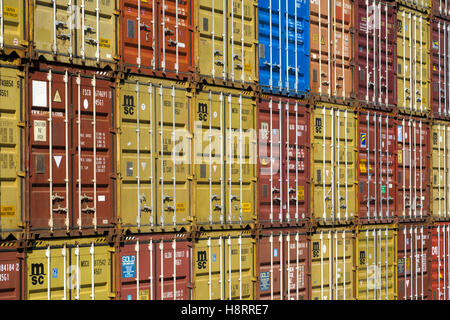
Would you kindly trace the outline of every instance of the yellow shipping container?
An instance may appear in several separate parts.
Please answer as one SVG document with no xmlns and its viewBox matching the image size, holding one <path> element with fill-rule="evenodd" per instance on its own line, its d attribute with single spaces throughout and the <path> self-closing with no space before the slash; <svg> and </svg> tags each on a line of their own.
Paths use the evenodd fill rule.
<svg viewBox="0 0 450 320">
<path fill-rule="evenodd" d="M 187 83 L 146 77 L 130 76 L 118 84 L 118 107 L 117 114 L 118 140 L 119 214 L 122 228 L 135 232 L 170 231 L 189 230 L 191 222 L 191 207 L 190 203 L 191 183 L 192 178 L 190 160 L 191 137 L 190 130 L 190 113 L 191 95 Z"/>
<path fill-rule="evenodd" d="M 196 95 L 193 109 L 194 133 L 193 161 L 195 177 L 194 184 L 194 216 L 197 224 L 207 229 L 211 229 L 236 227 L 241 228 L 255 223 L 257 206 L 256 197 L 256 103 L 252 93 L 231 89 L 208 86 L 204 86 Z"/>
<path fill-rule="evenodd" d="M 353 300 L 354 298 L 354 234 L 352 230 L 343 228 L 324 229 L 317 229 L 315 233 L 311 236 L 311 300 Z"/>
<path fill-rule="evenodd" d="M 313 179 L 312 188 L 313 213 L 315 220 L 322 224 L 346 224 L 356 217 L 357 200 L 356 177 L 356 138 L 357 130 L 356 113 L 351 109 L 347 109 L 340 105 L 328 103 L 316 103 L 312 111 L 311 124 L 312 132 L 311 141 L 312 153 L 311 164 L 313 169 L 311 175 Z"/>
<path fill-rule="evenodd" d="M 255 276 L 255 249 L 256 241 L 251 235 L 249 231 L 240 230 L 242 231 L 216 231 L 201 233 L 198 239 L 193 242 L 193 278 L 194 284 L 193 300 L 215 300 L 219 299 L 244 300 L 251 300 L 255 298 L 254 288 L 256 279 Z"/>
<path fill-rule="evenodd" d="M 28 5 L 29 1 L 21 0 L 3 0 L 0 9 L 1 20 L 0 37 L 0 49 L 4 51 L 8 54 L 12 51 L 15 51 L 19 56 L 23 56 L 25 52 L 25 47 L 28 46 L 27 35 L 27 20 Z"/>
<path fill-rule="evenodd" d="M 432 214 L 435 219 L 443 219 L 450 218 L 450 126 L 447 122 L 441 121 L 434 121 L 432 128 L 432 152 L 431 156 L 432 160 L 432 172 L 431 177 L 432 193 L 431 204 Z"/>
<path fill-rule="evenodd" d="M 103 300 L 114 299 L 114 248 L 107 243 L 106 238 L 75 238 L 64 240 L 35 240 L 31 248 L 27 248 L 26 257 L 26 300 Z"/>
<path fill-rule="evenodd" d="M 257 2 L 252 0 L 194 0 L 194 21 L 197 28 L 194 41 L 194 62 L 198 69 L 201 76 L 210 78 L 214 80 L 218 80 L 252 84 L 258 81 L 257 38 L 258 40 Z"/>
<path fill-rule="evenodd" d="M 380 225 L 362 226 L 358 227 L 356 234 L 356 298 L 360 300 L 397 300 L 397 234 L 396 225 L 390 225 Z"/>
<path fill-rule="evenodd" d="M 6 239 L 11 233 L 17 238 L 19 232 L 24 231 L 25 214 L 24 203 L 24 180 L 25 176 L 24 169 L 24 128 L 24 81 L 23 76 L 16 66 L 10 65 L 1 65 L 0 71 L 0 166 L 0 238 Z"/>
<path fill-rule="evenodd" d="M 415 10 L 399 5 L 397 13 L 397 61 L 398 65 L 397 76 L 398 107 L 401 112 L 409 114 L 416 114 L 427 115 L 430 111 L 430 56 L 429 52 L 430 36 L 430 27 L 427 15 Z"/>
<path fill-rule="evenodd" d="M 413 8 L 419 11 L 427 13 L 430 11 L 432 5 L 432 1 L 434 0 L 397 0 L 398 3 L 408 7 Z"/>
</svg>

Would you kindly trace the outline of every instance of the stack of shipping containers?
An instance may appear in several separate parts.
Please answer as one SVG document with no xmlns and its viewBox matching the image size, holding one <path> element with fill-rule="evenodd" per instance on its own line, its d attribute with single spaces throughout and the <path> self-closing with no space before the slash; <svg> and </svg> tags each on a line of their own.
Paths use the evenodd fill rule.
<svg viewBox="0 0 450 320">
<path fill-rule="evenodd" d="M 249 299 L 340 300 L 427 300 L 450 299 L 450 2 L 442 0 L 186 0 L 114 0 L 108 1 L 2 0 L 0 10 L 0 299 L 111 300 Z"/>
</svg>

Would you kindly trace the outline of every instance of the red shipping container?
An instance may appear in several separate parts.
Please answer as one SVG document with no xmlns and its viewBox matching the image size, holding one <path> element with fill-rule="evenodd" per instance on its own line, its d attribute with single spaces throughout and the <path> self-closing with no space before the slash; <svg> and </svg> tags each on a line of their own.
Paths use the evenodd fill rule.
<svg viewBox="0 0 450 320">
<path fill-rule="evenodd" d="M 447 0 L 431 0 L 431 13 L 436 17 L 444 18 L 446 19 L 450 19 L 450 2 Z"/>
<path fill-rule="evenodd" d="M 120 21 L 121 31 L 120 44 L 122 55 L 121 63 L 125 69 L 134 73 L 183 79 L 189 79 L 193 70 L 193 15 L 192 0 L 182 1 L 167 0 L 162 2 L 157 0 L 141 1 L 122 0 L 121 5 L 121 14 Z"/>
<path fill-rule="evenodd" d="M 424 221 L 429 215 L 429 189 L 428 185 L 430 181 L 429 162 L 429 146 L 430 128 L 428 122 L 424 119 L 408 116 L 402 116 L 398 115 L 396 122 L 396 149 L 397 153 L 396 170 L 396 197 L 398 200 L 396 204 L 396 213 L 400 222 L 411 221 Z"/>
<path fill-rule="evenodd" d="M 358 148 L 358 176 L 359 188 L 358 197 L 359 207 L 358 214 L 360 222 L 364 224 L 369 223 L 392 223 L 395 217 L 396 199 L 395 177 L 396 167 L 396 129 L 394 117 L 386 113 L 368 111 L 364 111 L 359 114 L 358 121 L 358 135 L 359 139 Z"/>
<path fill-rule="evenodd" d="M 25 280 L 24 259 L 24 254 L 18 251 L 18 242 L 14 241 L 7 241 L 3 242 L 0 242 L 0 300 L 24 300 L 24 284 Z"/>
<path fill-rule="evenodd" d="M 309 279 L 310 269 L 309 246 L 310 239 L 305 230 L 307 229 L 295 228 L 279 229 L 268 229 L 262 230 L 257 243 L 257 253 L 258 257 L 257 266 L 257 274 L 259 281 L 257 285 L 257 292 L 256 299 L 263 300 L 306 300 L 310 299 L 310 290 Z"/>
<path fill-rule="evenodd" d="M 430 300 L 450 300 L 450 227 L 450 223 L 446 222 L 440 222 L 434 224 L 431 228 L 431 244 L 430 274 L 430 281 L 431 295 Z"/>
<path fill-rule="evenodd" d="M 114 84 L 105 74 L 87 70 L 43 65 L 39 70 L 30 70 L 28 74 L 28 95 L 27 104 L 29 128 L 28 152 L 29 162 L 29 209 L 28 226 L 33 234 L 53 236 L 72 234 L 100 234 L 113 227 L 115 217 L 114 210 L 114 182 L 113 177 L 115 169 L 113 121 L 114 97 Z"/>
<path fill-rule="evenodd" d="M 396 70 L 397 60 L 397 26 L 396 9 L 393 3 L 385 0 L 368 0 L 358 0 L 354 10 L 355 16 L 355 56 L 355 88 L 357 99 L 365 102 L 368 107 L 379 109 L 390 109 L 396 105 L 397 101 L 397 94 L 396 90 L 397 86 Z"/>
<path fill-rule="evenodd" d="M 181 234 L 170 233 L 166 234 L 138 235 L 125 236 L 118 248 L 116 266 L 116 295 L 117 299 L 122 300 L 187 300 L 191 299 L 189 286 L 190 282 L 191 250 L 192 245 L 186 234 Z"/>
<path fill-rule="evenodd" d="M 310 152 L 309 125 L 309 112 L 304 103 L 300 100 L 271 96 L 267 96 L 260 101 L 258 105 L 258 155 L 259 180 L 258 195 L 259 203 L 259 221 L 265 227 L 288 226 L 303 226 L 309 219 L 309 156 Z"/>
<path fill-rule="evenodd" d="M 429 252 L 430 228 L 427 227 L 420 223 L 410 223 L 400 225 L 397 236 L 398 240 L 397 250 L 398 284 L 398 300 L 428 300 L 429 274 L 428 262 Z"/>
</svg>

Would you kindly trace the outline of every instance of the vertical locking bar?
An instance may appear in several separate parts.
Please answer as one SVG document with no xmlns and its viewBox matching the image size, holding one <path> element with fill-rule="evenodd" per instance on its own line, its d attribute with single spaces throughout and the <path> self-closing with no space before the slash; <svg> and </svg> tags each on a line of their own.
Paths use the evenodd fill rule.
<svg viewBox="0 0 450 320">
<path fill-rule="evenodd" d="M 348 162 L 347 155 L 348 151 L 347 134 L 345 134 L 344 141 L 344 149 L 345 153 L 344 157 L 345 165 L 345 218 L 347 221 L 348 217 L 348 184 L 349 186 L 348 177 Z M 344 111 L 344 116 L 345 120 L 344 123 L 344 127 L 345 133 L 347 133 L 347 129 L 348 115 L 347 110 Z"/>
<path fill-rule="evenodd" d="M 52 0 L 53 6 L 53 43 L 52 50 L 54 55 L 58 54 L 57 53 L 57 28 L 56 24 L 57 18 L 56 11 L 57 13 L 56 6 L 56 0 Z M 3 24 L 3 11 L 2 13 L 2 26 Z M 3 4 L 2 6 L 2 12 L 3 10 Z M 3 31 L 2 33 L 3 36 Z M 2 29 L 3 30 L 3 26 Z"/>
<path fill-rule="evenodd" d="M 239 111 L 240 115 L 239 119 L 240 123 L 239 136 L 240 155 L 239 160 L 239 167 L 240 167 L 239 171 L 240 177 L 239 176 L 240 192 L 240 196 L 239 200 L 240 200 L 239 219 L 241 226 L 243 222 L 243 208 L 242 210 L 243 202 L 243 178 L 242 174 L 243 170 L 242 171 L 243 153 L 243 141 L 242 134 L 243 130 L 242 121 L 242 109 L 243 105 L 242 96 L 242 92 L 239 97 Z"/>
<path fill-rule="evenodd" d="M 62 300 L 67 300 L 67 278 L 66 280 L 67 272 L 67 257 L 66 244 L 65 242 L 62 250 L 63 262 L 63 285 L 64 289 L 63 298 Z"/>
<path fill-rule="evenodd" d="M 97 229 L 97 175 L 97 142 L 96 119 L 96 77 L 94 74 L 91 84 L 93 88 L 93 119 L 92 123 L 93 129 L 93 153 L 94 163 L 93 178 L 94 200 L 93 198 L 94 203 L 93 208 L 94 212 L 93 223 L 95 232 Z M 97 5 L 99 1 L 97 0 Z M 97 8 L 98 10 L 98 5 Z"/>
<path fill-rule="evenodd" d="M 52 159 L 53 153 L 53 146 L 52 137 L 53 139 L 52 131 L 53 127 L 52 122 L 52 117 L 53 113 L 52 108 L 52 70 L 50 69 L 47 76 L 47 80 L 49 84 L 49 113 L 48 117 L 49 129 L 49 180 L 48 178 L 49 184 L 49 210 L 50 216 L 49 223 L 50 231 L 53 232 L 54 225 L 53 218 L 53 163 Z"/>
<path fill-rule="evenodd" d="M 65 125 L 65 178 L 66 200 L 65 198 L 66 206 L 66 216 L 65 220 L 66 230 L 68 233 L 69 229 L 69 194 L 70 196 L 69 189 L 69 149 L 68 151 L 69 145 L 69 141 L 68 137 L 69 131 L 69 108 L 68 103 L 69 105 L 68 98 L 68 72 L 66 69 L 65 72 L 64 79 L 63 79 L 65 86 L 65 121 L 64 119 Z"/>
<path fill-rule="evenodd" d="M 283 290 L 283 280 L 284 282 L 283 275 L 283 263 L 284 265 L 283 256 L 283 234 L 284 233 L 280 232 L 279 241 L 280 259 L 279 271 L 280 275 L 280 300 L 283 300 L 284 291 Z"/>
<path fill-rule="evenodd" d="M 323 168 L 322 173 L 323 193 L 323 220 L 326 221 L 326 202 L 325 198 L 326 198 L 325 194 L 326 190 L 325 185 L 325 163 L 326 153 L 325 149 L 326 143 L 325 137 L 326 133 L 325 134 L 326 122 L 326 111 L 325 107 L 322 107 L 323 121 L 323 141 L 322 145 L 323 157 Z"/>
<path fill-rule="evenodd" d="M 211 124 L 212 118 L 210 115 L 209 120 L 209 180 L 209 196 L 210 200 L 209 203 L 210 209 L 209 220 L 210 226 L 212 226 L 213 220 L 213 214 L 212 203 L 213 199 L 212 194 L 212 129 Z M 208 97 L 209 99 L 209 107 L 212 114 L 212 107 L 213 109 L 212 102 L 212 93 L 210 89 Z"/>
<path fill-rule="evenodd" d="M 172 134 L 171 132 L 172 138 L 172 153 L 173 171 L 172 169 L 173 175 L 172 179 L 173 181 L 173 213 L 174 211 L 173 220 L 173 224 L 174 228 L 176 228 L 177 222 L 177 215 L 176 188 L 176 166 L 177 168 L 176 161 L 175 150 L 176 150 L 175 121 L 176 114 L 175 111 L 175 87 L 173 84 L 172 87 L 171 93 L 172 99 Z"/>
<path fill-rule="evenodd" d="M 220 190 L 221 194 L 220 199 L 221 203 L 220 220 L 221 225 L 225 224 L 224 223 L 224 199 L 223 201 L 224 193 L 224 170 L 225 172 L 224 163 L 224 147 L 223 143 L 224 125 L 224 118 L 223 118 L 225 113 L 224 108 L 224 98 L 223 93 L 221 90 L 220 97 L 220 133 L 219 137 L 220 143 L 220 164 L 221 168 L 220 185 Z"/>
<path fill-rule="evenodd" d="M 228 99 L 229 111 L 228 109 L 229 117 L 229 132 L 228 136 L 229 148 L 228 153 L 229 153 L 228 157 L 229 163 L 229 176 L 228 180 L 229 184 L 229 224 L 232 224 L 232 205 L 231 201 L 232 193 L 232 164 L 234 155 L 232 151 L 232 128 L 232 123 L 231 119 L 232 111 L 232 103 L 231 94 L 228 95 Z"/>
<path fill-rule="evenodd" d="M 228 238 L 228 258 L 229 256 L 228 262 L 229 280 L 228 278 L 229 292 L 229 300 L 233 299 L 232 298 L 232 289 L 231 291 L 232 285 L 232 278 L 231 257 L 232 257 L 231 252 L 231 234 Z"/>
<path fill-rule="evenodd" d="M 96 31 L 96 52 L 95 56 L 98 64 L 100 61 L 100 47 L 99 43 L 100 25 L 100 13 L 99 4 L 99 0 L 97 0 L 96 5 L 96 22 L 97 26 Z"/>
<path fill-rule="evenodd" d="M 282 160 L 282 156 L 283 152 L 282 147 L 283 149 L 282 136 L 282 104 L 281 99 L 280 99 L 278 104 L 279 126 L 279 144 L 278 142 L 279 148 L 279 162 L 278 169 L 280 173 L 279 176 L 279 188 L 280 198 L 279 219 L 281 224 L 283 221 L 283 205 L 284 207 L 283 198 L 283 185 L 284 183 L 283 179 Z M 280 62 L 281 60 L 281 54 L 280 56 Z"/>
<path fill-rule="evenodd" d="M 165 15 L 165 0 L 162 0 L 162 20 L 161 24 L 162 28 L 162 32 L 163 52 L 163 59 L 161 65 L 162 68 L 165 73 L 166 63 L 166 46 L 165 42 L 166 32 L 167 31 L 165 25 L 166 18 Z"/>
<path fill-rule="evenodd" d="M 78 217 L 77 224 L 80 231 L 82 227 L 82 217 L 81 219 L 82 211 L 82 198 L 81 193 L 82 189 L 81 172 L 81 77 L 79 73 L 78 76 L 76 80 L 78 93 L 77 95 L 78 97 L 78 117 L 76 122 L 78 126 L 78 181 L 77 179 L 78 185 Z"/>
<path fill-rule="evenodd" d="M 153 279 L 154 281 L 153 272 L 153 241 L 151 238 L 148 246 L 149 252 L 149 266 L 150 270 L 149 273 L 150 289 L 149 287 L 150 295 L 150 300 L 153 300 L 153 296 L 154 284 Z M 156 286 L 155 287 L 156 289 Z"/>
<path fill-rule="evenodd" d="M 369 113 L 366 114 L 367 128 L 367 177 L 367 211 L 368 221 L 370 221 L 370 182 L 371 178 L 370 171 L 370 117 Z"/>
<path fill-rule="evenodd" d="M 214 80 L 215 76 L 215 30 L 215 0 L 211 1 L 212 8 L 211 12 L 212 18 L 212 22 L 211 39 L 212 43 L 211 60 L 212 58 L 211 64 L 212 68 L 211 71 L 211 75 Z M 225 56 L 225 51 L 223 54 L 224 58 Z M 223 15 L 225 16 L 225 14 L 223 11 Z M 177 42 L 177 47 L 178 45 L 178 40 Z M 177 4 L 178 6 L 178 1 Z"/>
<path fill-rule="evenodd" d="M 175 1 L 176 5 L 176 15 L 175 19 L 176 19 L 175 25 L 176 41 L 176 57 L 175 70 L 177 75 L 178 75 L 179 69 L 179 32 L 178 27 L 179 29 L 178 14 L 178 0 Z M 213 18 L 213 26 L 215 22 L 215 21 Z"/>
<path fill-rule="evenodd" d="M 160 102 L 160 131 L 159 129 L 160 138 L 161 152 L 160 150 L 161 155 L 160 166 L 161 174 L 160 178 L 161 190 L 161 217 L 160 219 L 161 223 L 161 227 L 164 228 L 165 224 L 165 220 L 164 215 L 165 211 L 164 198 L 164 157 L 163 148 L 164 144 L 163 140 L 164 128 L 164 122 L 163 101 L 163 87 L 161 83 L 159 90 Z"/>
<path fill-rule="evenodd" d="M 285 143 L 286 157 L 283 157 L 287 163 L 286 176 L 286 180 L 287 180 L 286 184 L 287 188 L 286 187 L 287 193 L 287 206 L 286 219 L 287 223 L 290 223 L 290 170 L 290 161 L 289 163 L 290 156 L 289 152 L 290 148 L 289 133 L 289 103 L 287 100 L 286 107 L 286 141 Z M 289 85 L 288 88 L 289 90 Z M 281 129 L 280 132 L 281 134 Z M 281 168 L 281 163 L 280 166 Z"/>
<path fill-rule="evenodd" d="M 77 288 L 75 300 L 80 300 L 80 260 L 79 245 L 77 245 L 75 249 L 76 263 L 76 284 Z"/>
<path fill-rule="evenodd" d="M 212 286 L 211 267 L 211 237 L 209 237 L 207 241 L 208 253 L 208 284 L 209 300 L 212 300 Z"/>
<path fill-rule="evenodd" d="M 50 278 L 51 270 L 51 251 L 50 246 L 48 243 L 47 248 L 45 254 L 45 255 L 47 259 L 47 300 L 51 300 L 51 276 Z"/>
<path fill-rule="evenodd" d="M 161 285 L 160 283 L 161 293 L 161 300 L 164 300 L 164 261 L 163 259 L 164 255 L 163 251 L 164 249 L 164 245 L 162 239 L 160 243 L 159 244 L 160 254 L 161 268 L 160 279 Z"/>
<path fill-rule="evenodd" d="M 176 300 L 176 284 L 177 280 L 176 269 L 176 238 L 174 238 L 172 242 L 173 256 L 173 292 L 174 300 Z"/>
<path fill-rule="evenodd" d="M 138 68 L 140 69 L 141 67 L 141 24 L 141 10 L 140 6 L 141 4 L 141 0 L 138 0 L 138 14 L 136 19 L 137 21 L 138 30 L 137 34 L 138 38 L 138 55 L 136 60 Z M 154 0 L 153 3 L 155 2 Z M 139 103 L 138 106 L 139 108 Z M 98 35 L 98 32 L 97 33 Z"/>
<path fill-rule="evenodd" d="M 82 0 L 81 9 L 81 24 L 82 22 L 81 31 L 82 36 L 81 43 L 82 41 L 81 50 L 81 54 L 82 60 L 85 60 L 85 0 Z"/>
<path fill-rule="evenodd" d="M 91 258 L 91 296 L 90 294 L 91 300 L 95 300 L 95 284 L 94 267 L 95 267 L 94 258 L 95 253 L 94 248 L 94 242 L 91 242 L 90 252 Z"/>
<path fill-rule="evenodd" d="M 240 234 L 238 239 L 239 249 L 239 284 L 240 300 L 242 300 L 242 263 L 242 237 Z"/>
<path fill-rule="evenodd" d="M 152 228 L 154 227 L 154 223 L 156 220 L 154 216 L 155 215 L 154 192 L 155 184 L 153 174 L 153 163 L 154 151 L 153 128 L 154 123 L 153 118 L 153 85 L 150 81 L 149 84 L 148 90 L 149 96 L 149 103 L 150 121 L 149 125 L 150 145 L 150 187 L 151 209 L 150 207 L 151 213 L 149 217 L 150 221 L 149 221 Z"/>
<path fill-rule="evenodd" d="M 139 269 L 140 264 L 139 260 L 140 256 L 140 245 L 139 240 L 137 240 L 135 245 L 136 259 L 136 300 L 140 300 L 139 292 L 140 286 L 140 267 Z M 139 107 L 139 104 L 136 105 Z M 163 263 L 162 260 L 161 263 Z M 138 165 L 139 167 L 139 164 Z"/>
</svg>

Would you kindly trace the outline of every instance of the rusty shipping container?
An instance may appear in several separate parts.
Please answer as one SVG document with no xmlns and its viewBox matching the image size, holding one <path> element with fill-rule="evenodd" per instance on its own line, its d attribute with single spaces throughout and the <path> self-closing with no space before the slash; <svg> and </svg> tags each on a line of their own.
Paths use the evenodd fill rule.
<svg viewBox="0 0 450 320">
<path fill-rule="evenodd" d="M 310 253 L 311 261 L 311 300 L 355 300 L 355 274 L 354 276 L 355 264 L 354 250 L 355 242 L 355 234 L 351 229 L 341 228 L 324 228 L 315 230 L 311 237 Z"/>
<path fill-rule="evenodd" d="M 116 273 L 115 277 L 116 285 L 116 299 L 121 300 L 186 300 L 190 299 L 191 253 L 192 245 L 186 234 L 178 233 L 169 233 L 165 234 L 157 234 L 125 235 L 121 240 L 116 250 Z"/>
<path fill-rule="evenodd" d="M 311 187 L 311 210 L 314 220 L 320 224 L 350 224 L 357 216 L 357 181 L 356 170 L 357 158 L 356 151 L 357 115 L 355 111 L 342 105 L 327 103 L 316 103 L 311 111 L 311 119 L 310 123 L 311 133 L 311 167 L 313 171 L 311 175 L 312 180 Z"/>
<path fill-rule="evenodd" d="M 397 62 L 398 66 L 397 71 L 397 104 L 398 110 L 402 113 L 425 116 L 430 113 L 430 49 L 429 45 L 430 39 L 430 24 L 428 16 L 416 10 L 399 5 L 397 13 Z"/>
<path fill-rule="evenodd" d="M 439 222 L 431 225 L 431 239 L 430 243 L 431 249 L 431 257 L 428 268 L 430 275 L 430 290 L 431 290 L 429 298 L 431 300 L 450 300 L 450 288 L 449 284 L 450 278 L 450 223 L 446 222 Z"/>
<path fill-rule="evenodd" d="M 40 64 L 40 69 L 31 69 L 27 75 L 28 97 L 26 101 L 28 116 L 28 146 L 29 168 L 27 200 L 29 204 L 28 213 L 28 227 L 31 234 L 43 236 L 65 236 L 69 234 L 100 234 L 110 232 L 115 222 L 115 182 L 113 178 L 115 170 L 114 131 L 114 83 L 109 80 L 108 75 L 86 69 L 67 68 Z"/>
<path fill-rule="evenodd" d="M 432 116 L 435 118 L 445 119 L 446 120 L 450 119 L 450 35 L 450 24 L 448 21 L 434 17 L 430 23 L 431 36 L 430 43 L 430 53 L 431 81 L 430 96 Z"/>
<path fill-rule="evenodd" d="M 17 56 L 24 57 L 26 53 L 26 50 L 29 44 L 28 39 L 28 22 L 29 24 L 28 14 L 29 0 L 3 0 L 0 5 L 0 15 L 1 19 L 0 30 L 0 53 L 8 55 L 14 52 Z"/>
<path fill-rule="evenodd" d="M 398 200 L 396 203 L 396 213 L 400 222 L 411 221 L 424 221 L 430 215 L 429 208 L 429 184 L 430 180 L 429 163 L 429 139 L 430 129 L 429 124 L 426 119 L 417 118 L 408 116 L 398 116 L 395 123 L 397 132 L 396 135 L 396 149 L 397 155 L 396 174 L 397 178 L 396 183 L 396 197 Z"/>
<path fill-rule="evenodd" d="M 430 233 L 430 228 L 420 223 L 413 223 L 409 224 L 403 224 L 399 225 L 398 236 L 398 263 L 398 300 L 428 300 L 429 294 L 428 287 L 429 289 L 430 274 L 428 266 L 429 257 Z"/>
<path fill-rule="evenodd" d="M 310 285 L 309 281 L 310 271 L 310 267 L 309 246 L 310 238 L 305 229 L 299 228 L 290 228 L 286 229 L 272 228 L 261 231 L 257 243 L 257 276 L 260 284 L 256 284 L 256 299 L 261 300 L 306 300 L 310 299 Z"/>
<path fill-rule="evenodd" d="M 309 110 L 304 101 L 273 96 L 266 96 L 258 102 L 258 179 L 259 183 L 258 190 L 258 222 L 265 227 L 282 226 L 287 225 L 291 226 L 302 225 L 309 221 L 310 215 L 309 199 L 310 191 L 309 179 L 310 175 L 309 166 L 310 155 Z"/>
<path fill-rule="evenodd" d="M 396 270 L 397 240 L 397 230 L 395 224 L 377 224 L 379 225 L 362 226 L 358 226 L 356 233 L 355 259 L 356 261 L 356 294 L 358 300 L 396 300 L 397 296 L 397 274 Z"/>
<path fill-rule="evenodd" d="M 243 229 L 247 227 L 254 228 L 257 217 L 257 171 L 256 102 L 253 92 L 227 88 L 208 86 L 202 86 L 202 90 L 197 90 L 191 118 L 193 122 L 193 147 L 192 158 L 194 177 L 193 186 L 193 214 L 197 227 L 203 230 L 226 229 Z"/>
<path fill-rule="evenodd" d="M 25 273 L 23 248 L 20 248 L 20 244 L 16 241 L 2 241 L 0 244 L 0 300 L 22 300 L 25 298 L 24 293 Z"/>
<path fill-rule="evenodd" d="M 192 286 L 193 290 L 192 299 L 197 300 L 251 300 L 255 299 L 256 245 L 256 240 L 249 230 L 237 230 L 235 231 L 221 231 L 201 232 L 193 241 L 192 268 L 193 283 Z"/>
<path fill-rule="evenodd" d="M 52 240 L 42 240 L 32 241 L 26 247 L 26 300 L 114 300 L 114 248 L 105 237 L 91 238 L 76 238 Z"/>
<path fill-rule="evenodd" d="M 30 1 L 29 37 L 32 44 L 32 58 L 37 59 L 43 58 L 48 62 L 61 62 L 86 66 L 90 66 L 103 68 L 107 66 L 114 70 L 119 59 L 118 30 L 118 0 L 81 0 L 77 1 L 49 0 L 42 0 L 38 1 Z"/>
<path fill-rule="evenodd" d="M 25 231 L 25 203 L 23 195 L 25 192 L 25 171 L 27 168 L 25 160 L 25 152 L 24 91 L 24 76 L 23 71 L 19 68 L 17 60 L 12 60 L 10 65 L 4 60 L 0 66 L 0 167 L 0 239 L 21 238 L 21 234 Z"/>
<path fill-rule="evenodd" d="M 363 111 L 359 113 L 358 122 L 358 132 L 357 137 L 359 137 L 358 146 L 358 217 L 360 222 L 364 224 L 373 223 L 384 223 L 393 221 L 396 215 L 396 182 L 395 178 L 397 158 L 396 157 L 396 132 L 395 119 L 391 114 L 371 111 Z"/>
<path fill-rule="evenodd" d="M 353 86 L 354 82 L 352 62 L 353 64 L 353 34 L 350 32 L 353 27 L 353 2 L 349 0 L 337 0 L 335 1 L 311 1 L 309 6 L 310 12 L 310 75 L 311 93 L 320 97 L 346 99 L 354 98 L 354 90 Z"/>
<path fill-rule="evenodd" d="M 190 157 L 191 145 L 190 113 L 192 101 L 192 93 L 188 89 L 188 83 L 131 75 L 118 82 L 117 105 L 116 109 L 118 134 L 118 163 L 117 168 L 119 185 L 118 208 L 120 220 L 120 228 L 132 232 L 176 231 L 189 229 L 192 221 L 191 214 L 191 184 L 192 178 Z"/>
<path fill-rule="evenodd" d="M 355 93 L 358 100 L 364 101 L 367 106 L 378 110 L 383 109 L 392 109 L 397 103 L 396 79 L 397 45 L 397 17 L 395 4 L 386 0 L 376 1 L 358 0 L 355 4 L 354 10 L 355 28 L 355 51 L 354 55 L 355 61 Z"/>
<path fill-rule="evenodd" d="M 194 32 L 193 19 L 193 1 L 173 1 L 141 0 L 135 1 L 125 0 L 120 2 L 121 7 L 120 14 L 120 39 L 121 61 L 124 69 L 135 73 L 183 79 L 189 79 L 193 70 L 193 36 Z"/>
<path fill-rule="evenodd" d="M 250 0 L 194 0 L 194 21 L 196 28 L 194 35 L 194 64 L 200 77 L 198 80 L 212 84 L 225 85 L 247 89 L 253 87 L 258 81 L 258 41 L 257 2 Z"/>
</svg>

